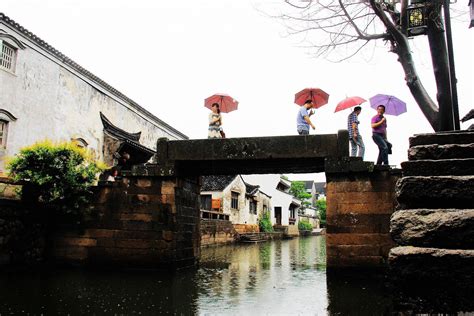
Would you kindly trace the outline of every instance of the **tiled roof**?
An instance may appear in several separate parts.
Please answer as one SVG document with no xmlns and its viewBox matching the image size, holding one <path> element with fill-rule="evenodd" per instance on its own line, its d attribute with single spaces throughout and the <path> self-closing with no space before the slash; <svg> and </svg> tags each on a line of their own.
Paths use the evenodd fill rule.
<svg viewBox="0 0 474 316">
<path fill-rule="evenodd" d="M 40 38 L 4 14 L 0 12 L 0 21 L 2 21 L 13 28 L 33 42 L 57 58 L 62 62 L 96 83 L 112 94 L 128 103 L 137 110 L 151 118 L 155 122 L 163 126 L 184 139 L 188 139 L 188 137 L 160 119 L 148 111 L 116 89 L 75 62 L 71 59 L 60 52 Z"/>
<path fill-rule="evenodd" d="M 255 195 L 259 189 L 261 187 L 257 185 L 252 185 L 245 182 L 244 181 L 246 188 L 246 194 L 251 195 Z"/>
<path fill-rule="evenodd" d="M 201 191 L 223 191 L 236 177 L 236 175 L 232 175 L 220 176 L 213 175 L 211 176 L 203 176 L 202 178 L 202 182 Z"/>
</svg>

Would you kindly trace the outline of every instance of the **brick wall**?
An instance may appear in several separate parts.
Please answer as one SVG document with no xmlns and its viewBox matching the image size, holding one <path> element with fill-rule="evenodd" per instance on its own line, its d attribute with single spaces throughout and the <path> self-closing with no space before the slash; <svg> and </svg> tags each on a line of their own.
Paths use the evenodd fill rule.
<svg viewBox="0 0 474 316">
<path fill-rule="evenodd" d="M 158 177 L 140 176 L 128 176 L 120 181 L 98 188 L 93 207 L 93 215 L 86 221 L 84 229 L 80 231 L 65 227 L 55 236 L 52 254 L 57 261 L 74 262 L 82 264 L 106 265 L 154 268 L 191 265 L 195 263 L 200 254 L 199 207 L 198 203 L 199 185 L 197 178 Z"/>
<path fill-rule="evenodd" d="M 395 183 L 400 176 L 399 172 L 387 170 L 377 170 L 370 172 L 327 173 L 327 267 L 374 267 L 385 266 L 390 248 L 395 245 L 389 234 L 390 217 L 395 209 Z"/>
</svg>

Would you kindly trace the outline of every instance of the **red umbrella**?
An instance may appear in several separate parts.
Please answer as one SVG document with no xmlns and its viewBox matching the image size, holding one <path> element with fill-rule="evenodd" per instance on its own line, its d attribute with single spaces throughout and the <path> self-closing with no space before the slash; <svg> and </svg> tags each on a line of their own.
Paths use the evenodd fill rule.
<svg viewBox="0 0 474 316">
<path fill-rule="evenodd" d="M 205 99 L 205 104 L 204 102 L 205 107 L 211 109 L 213 103 L 217 103 L 219 104 L 219 108 L 221 112 L 226 113 L 236 110 L 237 110 L 239 102 L 228 95 L 223 93 L 217 93 Z"/>
<path fill-rule="evenodd" d="M 301 106 L 305 103 L 306 100 L 312 100 L 314 105 L 314 108 L 318 108 L 328 103 L 329 95 L 324 91 L 318 88 L 307 88 L 295 94 L 295 103 Z"/>
<path fill-rule="evenodd" d="M 352 96 L 354 97 L 349 97 L 339 102 L 336 107 L 334 112 L 343 111 L 341 110 L 347 109 L 365 102 L 368 101 L 363 98 L 356 96 Z"/>
</svg>

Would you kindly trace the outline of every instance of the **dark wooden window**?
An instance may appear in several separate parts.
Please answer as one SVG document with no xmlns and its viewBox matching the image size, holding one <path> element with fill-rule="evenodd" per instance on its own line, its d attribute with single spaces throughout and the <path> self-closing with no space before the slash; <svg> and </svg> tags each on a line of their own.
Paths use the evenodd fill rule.
<svg viewBox="0 0 474 316">
<path fill-rule="evenodd" d="M 201 206 L 200 204 L 201 209 L 206 210 L 211 210 L 212 200 L 212 195 L 201 195 L 201 200 L 200 198 Z"/>
<path fill-rule="evenodd" d="M 1 120 L 0 121 L 0 148 L 6 148 L 6 142 L 7 134 L 8 122 Z"/>
<path fill-rule="evenodd" d="M 238 209 L 239 207 L 239 193 L 235 192 L 231 192 L 231 208 L 234 209 Z"/>
<path fill-rule="evenodd" d="M 257 214 L 257 201 L 253 200 L 250 200 L 249 209 L 251 214 Z"/>
</svg>

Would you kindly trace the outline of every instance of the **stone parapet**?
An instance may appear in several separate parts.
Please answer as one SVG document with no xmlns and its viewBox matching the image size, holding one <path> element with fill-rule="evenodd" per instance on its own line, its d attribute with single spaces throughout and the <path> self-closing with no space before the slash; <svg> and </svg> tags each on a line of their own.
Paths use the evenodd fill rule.
<svg viewBox="0 0 474 316">
<path fill-rule="evenodd" d="M 81 230 L 65 227 L 56 234 L 52 251 L 52 255 L 56 261 L 71 263 L 105 265 L 118 267 L 149 268 L 160 268 L 184 266 L 193 264 L 198 260 L 200 252 L 200 224 L 198 200 L 199 192 L 199 182 L 197 178 L 185 178 L 148 176 L 142 175 L 128 175 L 120 181 L 98 188 L 93 205 L 93 214 L 85 223 Z"/>
</svg>

